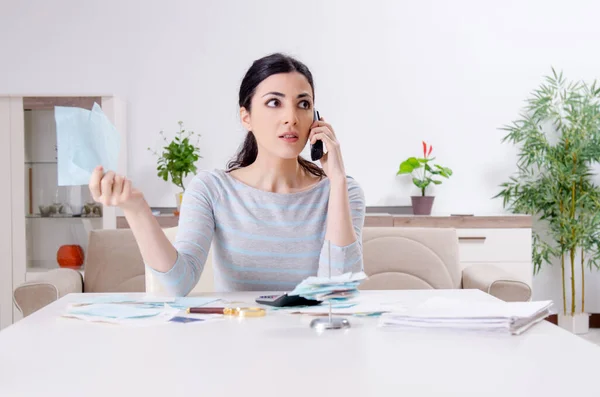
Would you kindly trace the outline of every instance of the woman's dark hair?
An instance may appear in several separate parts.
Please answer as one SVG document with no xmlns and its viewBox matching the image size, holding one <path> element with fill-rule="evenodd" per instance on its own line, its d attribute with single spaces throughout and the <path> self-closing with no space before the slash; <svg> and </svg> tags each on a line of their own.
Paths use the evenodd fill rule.
<svg viewBox="0 0 600 397">
<path fill-rule="evenodd" d="M 314 85 L 312 75 L 308 67 L 301 62 L 289 56 L 279 53 L 275 53 L 254 61 L 242 80 L 239 92 L 239 106 L 245 108 L 249 113 L 251 110 L 251 101 L 258 85 L 264 80 L 274 74 L 283 73 L 298 72 L 305 76 L 309 83 L 313 92 L 314 98 Z M 249 131 L 241 147 L 236 155 L 227 165 L 227 171 L 248 166 L 256 160 L 258 152 L 258 147 L 256 139 L 252 131 Z M 304 170 L 316 176 L 321 177 L 325 175 L 324 171 L 315 164 L 298 155 L 298 162 Z"/>
</svg>

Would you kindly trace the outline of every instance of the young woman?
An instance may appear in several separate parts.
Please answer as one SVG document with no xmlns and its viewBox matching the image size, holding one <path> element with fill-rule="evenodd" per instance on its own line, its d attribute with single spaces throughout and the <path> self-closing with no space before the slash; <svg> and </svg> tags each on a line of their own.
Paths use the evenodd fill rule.
<svg viewBox="0 0 600 397">
<path fill-rule="evenodd" d="M 312 74 L 304 64 L 284 54 L 273 54 L 253 62 L 242 81 L 239 93 L 240 120 L 248 132 L 240 151 L 225 170 L 201 171 L 195 176 L 184 193 L 175 244 L 171 244 L 159 226 L 141 192 L 132 187 L 130 180 L 98 167 L 93 173 L 89 187 L 94 199 L 102 204 L 121 207 L 136 239 L 148 271 L 152 271 L 167 290 L 174 295 L 185 295 L 192 290 L 200 278 L 211 244 L 214 252 L 213 261 L 216 291 L 260 290 L 265 291 L 288 291 L 308 276 L 329 276 L 328 252 L 330 252 L 331 275 L 362 270 L 362 233 L 365 205 L 363 191 L 357 182 L 346 175 L 339 144 L 332 126 L 323 119 L 313 121 L 314 89 Z M 327 151 L 320 161 L 322 168 L 304 159 L 299 155 L 309 141 L 313 143 L 322 140 Z"/>
</svg>

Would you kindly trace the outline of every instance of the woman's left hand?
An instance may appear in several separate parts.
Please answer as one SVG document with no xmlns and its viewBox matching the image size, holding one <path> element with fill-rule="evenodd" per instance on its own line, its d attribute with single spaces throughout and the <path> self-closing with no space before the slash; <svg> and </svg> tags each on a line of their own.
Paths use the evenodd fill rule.
<svg viewBox="0 0 600 397">
<path fill-rule="evenodd" d="M 313 144 L 318 140 L 322 140 L 327 151 L 320 160 L 322 167 L 329 179 L 333 181 L 338 180 L 345 180 L 346 177 L 344 165 L 339 142 L 331 125 L 325 122 L 325 119 L 321 117 L 320 121 L 316 121 L 312 124 L 309 139 L 310 143 Z"/>
</svg>

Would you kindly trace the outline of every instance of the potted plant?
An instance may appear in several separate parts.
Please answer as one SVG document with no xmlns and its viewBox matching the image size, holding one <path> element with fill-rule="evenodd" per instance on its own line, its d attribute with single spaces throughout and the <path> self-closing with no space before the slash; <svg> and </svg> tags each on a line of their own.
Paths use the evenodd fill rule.
<svg viewBox="0 0 600 397">
<path fill-rule="evenodd" d="M 183 126 L 183 121 L 178 121 L 179 130 L 170 142 L 161 129 L 160 134 L 167 145 L 163 147 L 163 151 L 160 155 L 155 151 L 148 149 L 158 156 L 157 165 L 158 176 L 165 181 L 172 180 L 170 181 L 182 190 L 176 193 L 176 204 L 177 206 L 176 215 L 179 214 L 183 194 L 185 190 L 184 181 L 188 174 L 194 174 L 197 172 L 196 161 L 201 158 L 197 144 L 201 134 L 196 134 L 192 131 L 186 131 Z M 196 145 L 192 144 L 189 139 L 196 135 Z"/>
<path fill-rule="evenodd" d="M 581 82 L 567 83 L 564 79 L 562 73 L 558 74 L 552 69 L 552 76 L 546 77 L 547 84 L 542 84 L 527 101 L 525 112 L 519 119 L 503 129 L 508 132 L 503 141 L 508 141 L 519 147 L 517 174 L 501 185 L 502 189 L 496 197 L 502 197 L 504 208 L 509 208 L 512 212 L 529 214 L 539 218 L 541 228 L 532 232 L 532 259 L 534 266 L 534 273 L 538 273 L 543 263 L 552 264 L 552 260 L 560 260 L 562 275 L 562 309 L 558 316 L 559 325 L 575 333 L 586 333 L 589 328 L 589 316 L 585 311 L 585 267 L 596 268 L 600 266 L 600 190 L 591 180 L 593 166 L 600 162 L 600 87 Z M 579 302 L 576 295 L 575 272 L 580 272 L 581 284 Z M 569 287 L 570 307 L 567 306 L 567 286 Z"/>
<path fill-rule="evenodd" d="M 432 183 L 438 185 L 442 183 L 442 181 L 433 177 L 438 177 L 449 178 L 452 174 L 452 169 L 432 163 L 435 158 L 430 157 L 432 152 L 432 146 L 423 141 L 423 158 L 410 157 L 401 163 L 396 175 L 407 174 L 412 174 L 412 181 L 415 186 L 420 189 L 421 196 L 411 196 L 413 212 L 416 215 L 430 215 L 434 200 L 434 196 L 426 196 L 426 188 Z"/>
</svg>

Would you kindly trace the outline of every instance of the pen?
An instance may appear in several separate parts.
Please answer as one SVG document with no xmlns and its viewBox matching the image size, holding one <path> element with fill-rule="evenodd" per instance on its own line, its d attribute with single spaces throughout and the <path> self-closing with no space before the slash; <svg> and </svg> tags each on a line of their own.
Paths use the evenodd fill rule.
<svg viewBox="0 0 600 397">
<path fill-rule="evenodd" d="M 187 313 L 196 314 L 219 314 L 235 316 L 244 317 L 263 317 L 266 313 L 265 309 L 257 307 L 242 307 L 230 308 L 208 307 L 191 307 L 187 309 Z"/>
<path fill-rule="evenodd" d="M 212 307 L 191 307 L 187 309 L 187 313 L 208 314 L 225 314 L 226 308 Z M 232 309 L 227 309 L 230 310 Z"/>
</svg>

